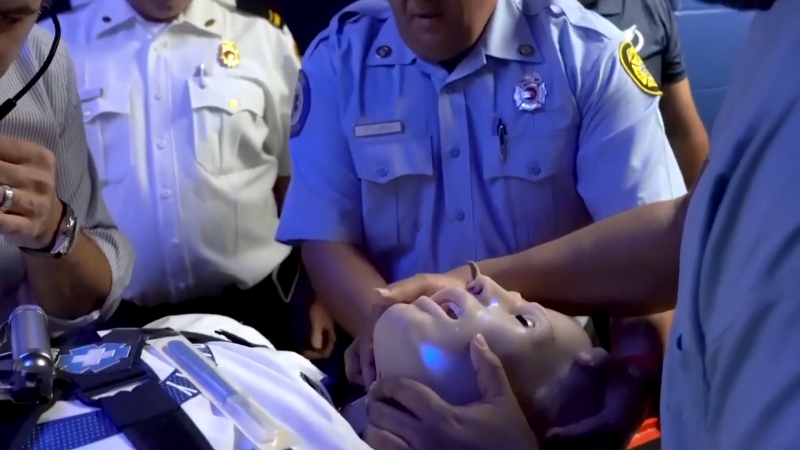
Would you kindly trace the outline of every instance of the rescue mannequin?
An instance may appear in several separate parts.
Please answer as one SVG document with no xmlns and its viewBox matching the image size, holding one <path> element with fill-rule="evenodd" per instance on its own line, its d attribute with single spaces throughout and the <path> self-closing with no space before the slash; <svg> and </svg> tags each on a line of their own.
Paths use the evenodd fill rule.
<svg viewBox="0 0 800 450">
<path fill-rule="evenodd" d="M 490 279 L 478 273 L 473 264 L 473 280 L 463 289 L 449 289 L 441 291 L 431 297 L 422 297 L 413 303 L 392 305 L 377 321 L 374 333 L 375 364 L 378 376 L 410 378 L 429 387 L 450 404 L 461 405 L 476 401 L 480 396 L 476 376 L 469 354 L 469 344 L 478 333 L 482 334 L 490 348 L 501 361 L 517 398 L 533 429 L 540 432 L 552 426 L 575 419 L 563 416 L 567 414 L 588 417 L 600 406 L 596 399 L 584 398 L 585 409 L 576 407 L 569 399 L 580 398 L 583 393 L 563 392 L 561 381 L 569 370 L 576 356 L 591 349 L 592 345 L 587 334 L 575 319 L 526 301 L 518 293 L 506 291 Z M 363 426 L 351 408 L 346 415 L 356 431 L 362 431 Z"/>
<path fill-rule="evenodd" d="M 475 272 L 474 280 L 463 289 L 444 290 L 430 298 L 424 297 L 411 304 L 396 304 L 385 312 L 375 327 L 375 358 L 379 376 L 407 377 L 428 385 L 444 399 L 455 404 L 466 404 L 480 397 L 476 378 L 469 354 L 469 343 L 478 332 L 483 335 L 492 351 L 500 358 L 528 422 L 537 433 L 561 421 L 564 402 L 585 404 L 587 409 L 569 413 L 588 417 L 598 405 L 582 393 L 563 389 L 560 383 L 576 355 L 591 348 L 590 340 L 579 324 L 573 319 L 524 300 L 518 294 L 504 290 L 493 281 Z M 210 357 L 228 379 L 245 390 L 274 417 L 300 436 L 307 449 L 352 450 L 368 447 L 357 437 L 365 425 L 363 400 L 343 410 L 343 419 L 330 403 L 321 386 L 322 373 L 299 354 L 275 351 L 270 342 L 256 331 L 229 318 L 211 315 L 186 315 L 169 317 L 147 325 L 148 329 L 169 329 L 209 336 L 222 340 L 246 341 L 248 345 L 213 341 L 201 345 L 203 352 Z M 61 448 L 88 449 L 97 444 L 110 449 L 136 449 L 116 430 L 98 425 L 104 421 L 97 408 L 89 408 L 72 399 L 59 402 L 39 419 L 30 437 L 37 444 L 57 443 Z M 159 378 L 159 383 L 182 408 L 212 448 L 227 450 L 247 449 L 248 443 L 225 418 L 219 416 L 191 383 L 145 346 L 140 357 Z M 133 354 L 104 353 L 102 358 L 92 362 L 84 347 L 62 352 L 64 367 L 99 373 L 126 362 Z M 97 342 L 101 350 L 121 343 Z M 81 426 L 90 426 L 92 433 L 83 432 Z"/>
</svg>

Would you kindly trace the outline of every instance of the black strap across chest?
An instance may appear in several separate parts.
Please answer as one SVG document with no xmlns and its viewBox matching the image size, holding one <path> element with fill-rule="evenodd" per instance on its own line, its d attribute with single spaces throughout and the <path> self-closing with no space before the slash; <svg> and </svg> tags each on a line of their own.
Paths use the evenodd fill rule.
<svg viewBox="0 0 800 450">
<path fill-rule="evenodd" d="M 60 356 L 58 376 L 54 388 L 54 399 L 46 405 L 20 405 L 9 402 L 0 402 L 0 450 L 22 450 L 34 432 L 41 416 L 59 401 L 76 399 L 87 405 L 101 409 L 116 427 L 137 450 L 171 450 L 179 443 L 179 447 L 195 450 L 212 450 L 211 446 L 197 427 L 178 402 L 167 394 L 160 384 L 160 379 L 141 358 L 141 353 L 148 339 L 156 339 L 179 335 L 173 329 L 115 329 L 101 337 L 95 331 L 59 337 L 52 344 Z M 71 352 L 95 345 L 105 348 L 124 348 L 125 353 L 115 364 L 96 373 L 89 371 L 82 373 L 69 372 L 69 361 L 63 363 Z M 227 341 L 221 338 L 183 331 L 182 335 L 195 345 Z M 223 330 L 214 331 L 232 343 L 253 348 L 262 347 Z M 300 378 L 331 403 L 330 397 L 326 389 L 302 373 Z M 134 389 L 117 392 L 110 396 L 102 396 L 106 393 L 138 383 Z M 5 353 L 0 345 L 0 354 Z"/>
<path fill-rule="evenodd" d="M 115 330 L 101 337 L 95 332 L 61 338 L 54 344 L 62 358 L 71 351 L 93 345 L 98 346 L 105 344 L 120 346 L 128 353 L 113 366 L 97 373 L 89 372 L 78 374 L 68 371 L 69 367 L 60 367 L 53 400 L 48 405 L 19 405 L 8 402 L 0 403 L 0 449 L 21 450 L 35 430 L 40 417 L 58 401 L 76 399 L 87 405 L 102 409 L 115 426 L 137 450 L 172 450 L 178 442 L 181 447 L 202 450 L 212 450 L 213 448 L 178 402 L 168 395 L 161 386 L 159 377 L 141 359 L 141 352 L 144 347 L 146 338 L 157 334 L 142 330 L 131 329 L 127 330 Z M 122 391 L 110 396 L 101 395 L 117 389 L 137 383 L 141 383 L 129 391 Z M 157 330 L 164 336 L 177 334 L 171 330 Z"/>
</svg>

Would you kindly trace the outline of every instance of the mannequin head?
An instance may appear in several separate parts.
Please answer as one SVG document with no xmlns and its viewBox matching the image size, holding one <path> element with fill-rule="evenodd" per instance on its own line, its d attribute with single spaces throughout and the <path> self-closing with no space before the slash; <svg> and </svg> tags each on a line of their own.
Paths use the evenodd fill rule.
<svg viewBox="0 0 800 450">
<path fill-rule="evenodd" d="M 529 416 L 529 422 L 540 421 L 542 404 L 536 400 L 544 398 L 571 365 L 576 355 L 591 348 L 591 342 L 581 326 L 574 319 L 525 300 L 517 293 L 506 291 L 486 276 L 478 275 L 463 289 L 449 289 L 441 291 L 431 297 L 422 297 L 411 304 L 396 304 L 385 311 L 376 324 L 374 332 L 374 353 L 378 377 L 399 377 L 413 379 L 430 387 L 447 402 L 456 405 L 470 403 L 480 398 L 476 375 L 469 356 L 469 343 L 479 333 L 483 335 L 491 349 L 501 361 L 520 404 Z"/>
</svg>

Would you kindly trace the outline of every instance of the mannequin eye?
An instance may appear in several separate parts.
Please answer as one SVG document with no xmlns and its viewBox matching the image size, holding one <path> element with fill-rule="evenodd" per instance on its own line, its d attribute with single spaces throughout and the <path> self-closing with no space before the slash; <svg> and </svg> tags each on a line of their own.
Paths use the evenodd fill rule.
<svg viewBox="0 0 800 450">
<path fill-rule="evenodd" d="M 523 327 L 528 328 L 533 328 L 534 326 L 533 322 L 529 320 L 529 319 L 522 315 L 516 315 L 515 318 L 517 321 L 521 323 Z"/>
</svg>

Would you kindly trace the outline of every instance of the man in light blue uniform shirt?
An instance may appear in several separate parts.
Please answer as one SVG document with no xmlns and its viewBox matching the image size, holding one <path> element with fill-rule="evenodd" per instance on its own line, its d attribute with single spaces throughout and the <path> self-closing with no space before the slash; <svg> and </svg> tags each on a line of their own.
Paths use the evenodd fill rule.
<svg viewBox="0 0 800 450">
<path fill-rule="evenodd" d="M 572 0 L 443 0 L 435 2 L 363 0 L 342 11 L 305 54 L 294 107 L 291 149 L 295 171 L 278 233 L 279 241 L 303 245 L 304 259 L 317 289 L 325 290 L 331 316 L 353 336 L 366 329 L 376 289 L 421 272 L 443 273 L 469 261 L 501 256 L 524 250 L 638 205 L 675 198 L 685 193 L 684 183 L 666 137 L 658 107 L 660 91 L 634 49 L 614 26 Z"/>
<path fill-rule="evenodd" d="M 787 81 L 787 75 L 798 71 L 797 55 L 800 51 L 800 9 L 796 0 L 715 0 L 741 10 L 762 9 L 756 13 L 723 107 L 712 131 L 710 157 L 695 189 L 683 198 L 635 209 L 537 248 L 514 255 L 478 263 L 482 273 L 527 296 L 569 300 L 570 309 L 603 307 L 622 315 L 674 307 L 676 288 L 678 300 L 664 365 L 660 415 L 663 450 L 786 450 L 800 447 L 800 356 L 800 209 L 797 198 L 800 187 L 800 85 Z M 612 407 L 591 421 L 614 427 Z M 559 300 L 548 305 L 557 308 L 568 304 Z"/>
<path fill-rule="evenodd" d="M 800 86 L 785 81 L 786 74 L 799 71 L 797 56 L 800 52 L 800 3 L 795 0 L 775 0 L 770 11 L 756 13 L 726 100 L 714 125 L 708 164 L 692 196 L 683 233 L 678 304 L 664 367 L 661 414 L 664 450 L 677 450 L 691 448 L 714 450 L 790 449 L 800 448 L 800 380 L 800 209 L 797 198 L 800 188 Z M 769 0 L 744 1 L 744 5 L 732 0 L 737 6 L 766 7 L 774 2 Z"/>
</svg>

